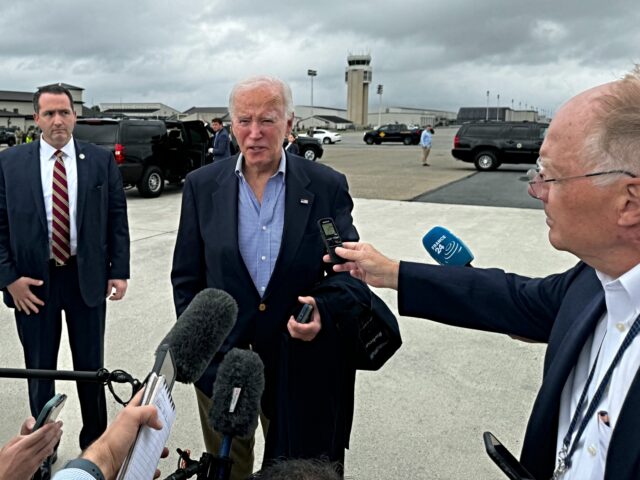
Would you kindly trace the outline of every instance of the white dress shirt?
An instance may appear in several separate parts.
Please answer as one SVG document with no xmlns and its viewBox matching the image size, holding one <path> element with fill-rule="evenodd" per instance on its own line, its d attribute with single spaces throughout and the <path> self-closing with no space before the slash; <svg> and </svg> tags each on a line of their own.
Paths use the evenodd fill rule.
<svg viewBox="0 0 640 480">
<path fill-rule="evenodd" d="M 616 279 L 600 272 L 596 273 L 603 286 L 607 311 L 599 321 L 593 334 L 586 342 L 581 352 L 577 363 L 567 380 L 561 398 L 556 453 L 560 450 L 590 371 L 597 356 L 597 363 L 593 379 L 589 387 L 583 413 L 587 410 L 589 403 L 635 319 L 640 313 L 640 264 Z M 572 465 L 561 480 L 602 480 L 604 476 L 605 463 L 612 431 L 615 427 L 625 398 L 640 365 L 640 334 L 629 347 L 614 370 L 610 382 L 594 415 L 587 425 L 580 439 L 578 446 L 571 459 Z M 599 410 L 608 412 L 609 426 L 605 425 L 598 417 Z M 574 430 L 574 438 L 582 419 L 580 418 Z"/>
<path fill-rule="evenodd" d="M 67 144 L 61 149 L 63 153 L 63 161 L 65 166 L 67 181 L 67 186 L 69 201 L 70 225 L 70 241 L 71 255 L 76 255 L 77 249 L 77 228 L 76 224 L 77 210 L 77 170 L 75 146 L 72 137 Z M 53 170 L 55 162 L 55 153 L 57 149 L 48 144 L 41 136 L 40 143 L 40 156 L 41 178 L 43 195 L 48 228 L 49 244 L 51 247 L 52 227 L 52 192 Z"/>
</svg>

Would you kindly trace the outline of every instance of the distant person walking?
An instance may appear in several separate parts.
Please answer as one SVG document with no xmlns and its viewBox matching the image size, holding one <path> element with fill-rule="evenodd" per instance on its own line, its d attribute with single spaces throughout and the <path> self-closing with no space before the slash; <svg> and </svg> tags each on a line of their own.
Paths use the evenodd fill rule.
<svg viewBox="0 0 640 480">
<path fill-rule="evenodd" d="M 420 141 L 420 145 L 422 148 L 422 166 L 431 166 L 427 161 L 428 157 L 430 153 L 432 142 L 432 136 L 433 130 L 431 125 L 427 125 L 423 131 L 421 135 Z"/>
</svg>

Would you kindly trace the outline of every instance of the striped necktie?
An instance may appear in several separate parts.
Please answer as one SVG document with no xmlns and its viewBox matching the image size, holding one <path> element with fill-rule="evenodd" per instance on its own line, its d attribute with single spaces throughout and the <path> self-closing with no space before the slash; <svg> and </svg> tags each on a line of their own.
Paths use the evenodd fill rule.
<svg viewBox="0 0 640 480">
<path fill-rule="evenodd" d="M 53 171 L 52 194 L 52 230 L 51 253 L 53 258 L 58 265 L 64 265 L 68 260 L 71 254 L 70 249 L 70 228 L 69 205 L 66 171 L 63 160 L 63 151 L 57 150 L 54 155 L 56 158 Z"/>
</svg>

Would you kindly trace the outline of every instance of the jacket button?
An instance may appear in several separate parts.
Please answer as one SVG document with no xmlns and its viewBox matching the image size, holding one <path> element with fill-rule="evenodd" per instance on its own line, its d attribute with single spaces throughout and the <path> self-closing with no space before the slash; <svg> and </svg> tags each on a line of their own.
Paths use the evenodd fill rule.
<svg viewBox="0 0 640 480">
<path fill-rule="evenodd" d="M 258 308 L 260 309 L 258 310 L 262 312 L 266 310 L 266 305 L 264 303 L 260 303 Z"/>
</svg>

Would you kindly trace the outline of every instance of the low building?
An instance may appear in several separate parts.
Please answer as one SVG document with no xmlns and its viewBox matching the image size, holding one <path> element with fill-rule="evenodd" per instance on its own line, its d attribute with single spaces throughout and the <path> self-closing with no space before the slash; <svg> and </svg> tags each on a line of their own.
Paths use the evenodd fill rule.
<svg viewBox="0 0 640 480">
<path fill-rule="evenodd" d="M 537 122 L 543 120 L 536 110 L 513 110 L 508 107 L 461 107 L 458 112 L 457 119 L 458 124 L 475 121 L 524 121 Z"/>
<path fill-rule="evenodd" d="M 100 103 L 98 106 L 102 115 L 116 118 L 123 117 L 147 118 L 156 119 L 170 119 L 177 118 L 181 115 L 180 111 L 173 108 L 162 103 L 144 102 L 118 102 L 116 103 Z"/>
<path fill-rule="evenodd" d="M 196 107 L 194 106 L 183 112 L 180 117 L 180 120 L 185 121 L 200 120 L 205 123 L 210 123 L 213 118 L 221 118 L 224 124 L 230 124 L 231 120 L 227 107 Z"/>
<path fill-rule="evenodd" d="M 382 109 L 378 108 L 375 113 L 373 107 L 369 111 L 368 120 L 370 126 L 377 126 L 386 124 L 403 123 L 401 124 L 420 126 L 430 125 L 435 126 L 448 125 L 455 122 L 456 118 L 456 112 L 423 108 L 389 106 Z"/>
<path fill-rule="evenodd" d="M 25 130 L 31 126 L 35 125 L 33 118 L 34 113 L 33 102 L 33 97 L 35 92 L 13 91 L 0 91 L 0 126 L 9 127 L 13 126 Z M 83 110 L 83 88 L 64 83 L 57 83 L 67 88 L 71 93 L 73 100 L 73 106 L 77 115 L 81 117 Z M 38 89 L 44 86 L 39 86 Z"/>
</svg>

